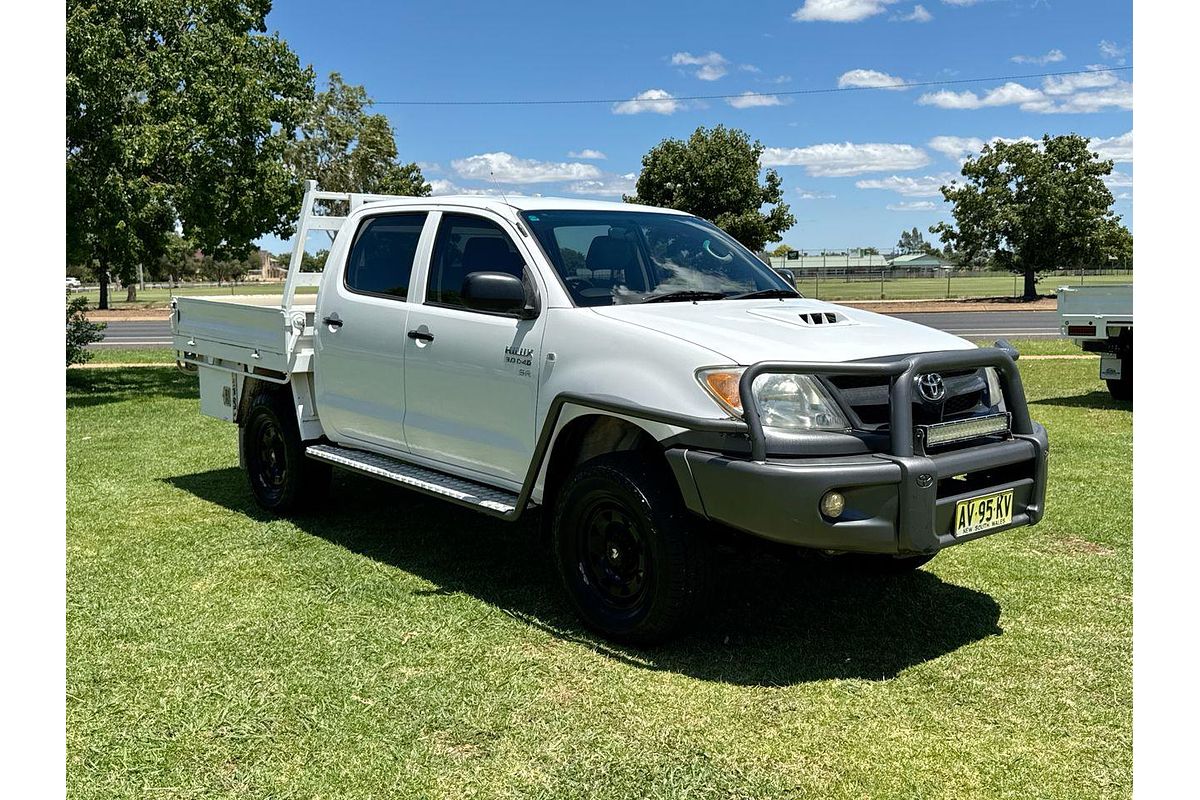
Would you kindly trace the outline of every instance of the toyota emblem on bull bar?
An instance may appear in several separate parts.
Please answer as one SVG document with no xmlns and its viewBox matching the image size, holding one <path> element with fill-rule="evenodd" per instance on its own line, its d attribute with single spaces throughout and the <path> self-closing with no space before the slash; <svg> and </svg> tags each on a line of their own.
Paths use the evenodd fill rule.
<svg viewBox="0 0 1200 800">
<path fill-rule="evenodd" d="M 945 385 L 942 376 L 937 373 L 929 373 L 918 376 L 917 381 L 917 386 L 920 394 L 926 401 L 933 402 L 940 402 L 945 398 L 946 392 Z"/>
</svg>

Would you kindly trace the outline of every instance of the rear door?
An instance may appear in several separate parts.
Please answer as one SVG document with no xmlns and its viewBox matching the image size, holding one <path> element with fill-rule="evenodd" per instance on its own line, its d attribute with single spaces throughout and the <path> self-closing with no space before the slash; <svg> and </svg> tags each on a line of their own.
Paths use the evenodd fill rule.
<svg viewBox="0 0 1200 800">
<path fill-rule="evenodd" d="M 413 304 L 407 322 L 409 335 L 405 363 L 405 437 L 413 454 L 520 485 L 531 458 L 536 438 L 535 420 L 545 314 L 530 320 L 468 308 L 462 297 L 463 279 L 472 272 L 505 272 L 525 279 L 530 289 L 545 295 L 526 250 L 503 220 L 483 213 L 443 212 L 434 238 L 422 305 Z"/>
<path fill-rule="evenodd" d="M 341 274 L 323 283 L 318 299 L 315 373 L 319 412 L 324 429 L 333 440 L 349 444 L 371 444 L 378 448 L 407 451 L 402 424 L 405 410 L 404 361 L 407 325 L 410 313 L 409 292 L 415 263 L 429 247 L 423 232 L 430 213 L 426 211 L 385 212 L 360 219 Z"/>
</svg>

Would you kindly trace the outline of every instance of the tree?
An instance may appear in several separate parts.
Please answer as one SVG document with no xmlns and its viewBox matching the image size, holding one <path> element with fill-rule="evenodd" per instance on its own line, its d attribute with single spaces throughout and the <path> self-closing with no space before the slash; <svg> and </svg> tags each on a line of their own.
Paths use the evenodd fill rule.
<svg viewBox="0 0 1200 800">
<path fill-rule="evenodd" d="M 859 249 L 861 255 L 865 256 L 880 255 L 878 248 L 872 246 L 868 246 Z"/>
<path fill-rule="evenodd" d="M 109 276 L 132 283 L 138 265 L 154 262 L 167 248 L 166 236 L 178 225 L 206 253 L 219 257 L 239 257 L 262 234 L 290 235 L 290 219 L 302 195 L 299 181 L 283 161 L 283 154 L 313 96 L 312 75 L 278 36 L 264 34 L 270 0 L 180 0 L 147 3 L 142 0 L 67 0 L 66 89 L 67 246 L 71 263 L 96 263 L 101 284 L 100 308 L 107 308 Z"/>
<path fill-rule="evenodd" d="M 896 246 L 896 250 L 901 253 L 909 254 L 914 253 L 929 253 L 933 251 L 933 247 L 925 241 L 923 235 L 916 226 L 909 231 L 902 231 L 898 242 Z"/>
<path fill-rule="evenodd" d="M 95 323 L 88 320 L 85 315 L 87 300 L 82 296 L 71 297 L 68 291 L 66 306 L 66 367 L 79 363 L 85 363 L 91 359 L 92 353 L 86 349 L 89 344 L 102 340 L 104 337 L 101 331 L 106 327 L 106 323 Z"/>
<path fill-rule="evenodd" d="M 1073 134 L 1053 137 L 1046 134 L 1040 142 L 997 142 L 985 144 L 979 156 L 967 160 L 962 168 L 963 184 L 956 181 L 940 188 L 945 199 L 953 205 L 954 225 L 943 222 L 930 228 L 965 262 L 977 262 L 991 257 L 997 266 L 1024 276 L 1023 300 L 1036 300 L 1036 277 L 1039 271 L 1107 262 L 1107 253 L 1123 248 L 1124 236 L 1116 228 L 1128 232 L 1111 209 L 1113 198 L 1103 179 L 1113 171 L 1113 161 L 1103 160 L 1089 148 L 1089 138 Z"/>
<path fill-rule="evenodd" d="M 345 84 L 337 72 L 330 74 L 327 90 L 317 94 L 307 110 L 298 138 L 287 147 L 286 161 L 295 173 L 305 179 L 316 179 L 322 189 L 330 191 L 425 196 L 431 194 L 431 185 L 426 182 L 418 165 L 399 161 L 394 132 L 386 116 L 366 112 L 372 103 L 364 87 Z"/>
<path fill-rule="evenodd" d="M 679 209 L 711 221 L 726 231 L 753 252 L 761 252 L 767 242 L 779 241 L 785 231 L 796 223 L 783 199 L 782 182 L 776 170 L 766 170 L 763 184 L 759 184 L 760 158 L 764 148 L 759 141 L 751 142 L 746 132 L 718 125 L 712 130 L 699 126 L 687 141 L 671 138 L 663 140 L 644 156 L 635 195 L 623 197 L 626 201 Z M 764 214 L 763 206 L 774 206 Z"/>
<path fill-rule="evenodd" d="M 786 243 L 782 243 L 769 252 L 771 256 L 779 258 L 786 258 L 789 252 L 795 249 Z"/>
</svg>

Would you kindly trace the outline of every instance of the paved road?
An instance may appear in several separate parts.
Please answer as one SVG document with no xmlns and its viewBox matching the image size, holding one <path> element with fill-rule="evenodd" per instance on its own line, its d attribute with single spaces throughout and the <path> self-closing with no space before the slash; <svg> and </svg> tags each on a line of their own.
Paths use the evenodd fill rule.
<svg viewBox="0 0 1200 800">
<path fill-rule="evenodd" d="M 982 339 L 995 337 L 1020 338 L 1037 338 L 1057 337 L 1059 334 L 1056 311 L 1001 311 L 989 312 L 909 313 L 892 315 L 934 327 L 965 337 Z M 119 348 L 168 347 L 171 343 L 168 321 L 109 321 L 104 341 L 97 346 Z"/>
</svg>

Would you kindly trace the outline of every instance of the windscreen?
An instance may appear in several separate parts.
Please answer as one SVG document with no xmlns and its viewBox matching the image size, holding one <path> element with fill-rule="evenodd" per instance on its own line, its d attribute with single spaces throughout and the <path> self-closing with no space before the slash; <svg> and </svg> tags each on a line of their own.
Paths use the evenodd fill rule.
<svg viewBox="0 0 1200 800">
<path fill-rule="evenodd" d="M 651 212 L 540 210 L 522 214 L 578 306 L 593 306 L 643 302 L 666 302 L 676 300 L 737 298 L 746 295 L 797 294 L 787 282 L 719 228 L 697 217 Z"/>
</svg>

